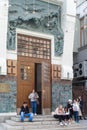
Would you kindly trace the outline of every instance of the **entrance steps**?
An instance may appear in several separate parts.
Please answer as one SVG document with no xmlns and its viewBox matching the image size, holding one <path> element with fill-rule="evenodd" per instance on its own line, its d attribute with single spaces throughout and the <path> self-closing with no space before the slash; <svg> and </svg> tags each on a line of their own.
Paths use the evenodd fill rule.
<svg viewBox="0 0 87 130">
<path fill-rule="evenodd" d="M 11 118 L 10 120 L 6 120 L 5 123 L 1 123 L 3 129 L 1 130 L 62 130 L 66 129 L 66 128 L 70 130 L 71 127 L 73 129 L 78 127 L 81 128 L 81 124 L 77 124 L 73 123 L 73 124 L 67 126 L 63 126 L 63 127 L 58 124 L 58 120 L 54 118 L 50 115 L 37 115 L 39 116 L 34 116 L 33 122 L 29 122 L 28 119 L 29 118 L 25 118 L 24 122 L 20 122 L 19 116 L 11 117 Z"/>
</svg>

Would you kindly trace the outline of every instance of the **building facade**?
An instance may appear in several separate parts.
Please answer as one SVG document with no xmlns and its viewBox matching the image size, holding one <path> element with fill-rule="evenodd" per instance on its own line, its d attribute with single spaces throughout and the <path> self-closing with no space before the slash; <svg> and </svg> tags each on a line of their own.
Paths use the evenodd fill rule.
<svg viewBox="0 0 87 130">
<path fill-rule="evenodd" d="M 76 11 L 77 15 L 76 29 L 75 32 L 76 32 L 75 35 L 76 36 L 75 39 L 74 54 L 74 59 L 73 57 L 74 63 L 73 69 L 74 73 L 73 86 L 73 97 L 75 98 L 79 96 L 82 96 L 83 102 L 83 113 L 84 115 L 87 114 L 87 55 L 86 57 L 87 53 L 87 1 L 85 0 L 78 0 L 77 3 Z"/>
<path fill-rule="evenodd" d="M 72 68 L 73 62 L 73 53 L 74 33 L 76 18 L 76 3 L 72 0 L 71 1 L 67 0 L 57 0 L 59 1 L 53 0 L 17 0 L 13 1 L 4 0 L 0 2 L 0 17 L 1 23 L 0 38 L 1 40 L 0 57 L 1 60 L 0 65 L 0 113 L 17 112 L 20 107 L 24 101 L 27 101 L 30 107 L 30 103 L 28 99 L 28 95 L 34 88 L 38 92 L 39 96 L 40 103 L 38 111 L 39 114 L 49 114 L 53 110 L 54 110 L 57 105 L 61 104 L 66 105 L 69 98 L 72 98 L 72 84 L 73 72 Z M 70 8 L 73 7 L 73 10 Z"/>
</svg>

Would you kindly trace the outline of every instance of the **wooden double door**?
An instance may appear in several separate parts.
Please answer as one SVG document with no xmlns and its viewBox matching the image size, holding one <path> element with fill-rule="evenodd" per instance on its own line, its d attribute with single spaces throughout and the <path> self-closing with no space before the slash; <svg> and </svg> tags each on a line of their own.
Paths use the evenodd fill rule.
<svg viewBox="0 0 87 130">
<path fill-rule="evenodd" d="M 18 59 L 18 66 L 17 71 L 18 69 L 17 78 L 17 108 L 20 108 L 22 104 L 24 101 L 28 102 L 29 107 L 31 108 L 30 102 L 28 98 L 28 96 L 32 91 L 34 89 L 38 92 L 39 96 L 39 102 L 40 102 L 37 108 L 37 113 L 40 114 L 49 114 L 51 110 L 51 67 L 50 62 L 44 61 L 46 62 L 39 61 L 35 61 L 35 59 L 32 60 L 21 57 L 21 58 Z"/>
</svg>

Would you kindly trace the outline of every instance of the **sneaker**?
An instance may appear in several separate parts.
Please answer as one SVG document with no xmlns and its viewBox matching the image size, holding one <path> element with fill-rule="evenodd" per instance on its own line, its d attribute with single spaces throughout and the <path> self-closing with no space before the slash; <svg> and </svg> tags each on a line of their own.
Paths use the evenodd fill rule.
<svg viewBox="0 0 87 130">
<path fill-rule="evenodd" d="M 70 125 L 71 125 L 71 122 L 67 123 Z"/>
<path fill-rule="evenodd" d="M 64 123 L 60 122 L 60 125 L 63 126 L 63 124 Z"/>
<path fill-rule="evenodd" d="M 37 114 L 38 113 L 35 113 L 35 117 Z"/>
<path fill-rule="evenodd" d="M 67 126 L 68 125 L 65 121 L 64 125 Z"/>
</svg>

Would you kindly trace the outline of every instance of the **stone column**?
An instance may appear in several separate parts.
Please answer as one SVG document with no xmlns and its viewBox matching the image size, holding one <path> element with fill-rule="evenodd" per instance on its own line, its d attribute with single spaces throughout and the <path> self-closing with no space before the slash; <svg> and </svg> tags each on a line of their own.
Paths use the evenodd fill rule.
<svg viewBox="0 0 87 130">
<path fill-rule="evenodd" d="M 6 49 L 7 35 L 7 31 L 8 17 L 8 0 L 1 0 L 0 3 L 0 74 L 2 75 L 6 75 Z"/>
</svg>

